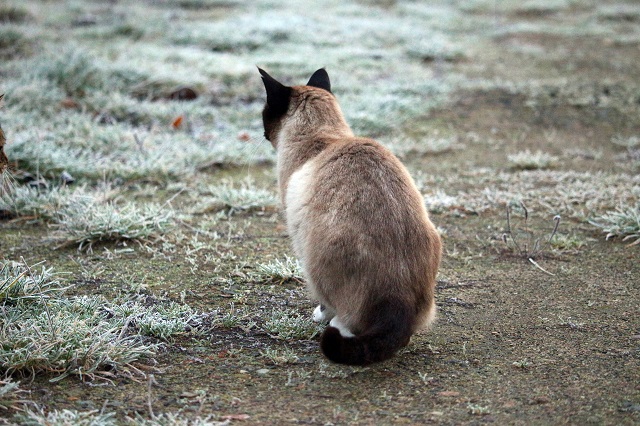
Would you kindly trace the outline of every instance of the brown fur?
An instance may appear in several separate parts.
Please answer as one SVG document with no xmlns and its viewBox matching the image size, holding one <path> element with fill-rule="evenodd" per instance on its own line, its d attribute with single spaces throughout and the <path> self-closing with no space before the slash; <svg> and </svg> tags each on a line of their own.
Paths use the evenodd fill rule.
<svg viewBox="0 0 640 426">
<path fill-rule="evenodd" d="M 345 338 L 333 327 L 328 327 L 323 336 L 321 344 L 324 353 L 333 361 L 351 364 L 365 364 L 384 360 L 408 343 L 410 335 L 433 320 L 435 314 L 434 289 L 441 252 L 440 237 L 428 217 L 422 197 L 404 166 L 392 153 L 374 140 L 354 136 L 346 122 L 333 94 L 321 88 L 309 86 L 295 86 L 291 88 L 288 107 L 281 117 L 269 117 L 269 98 L 265 110 L 265 135 L 277 150 L 279 189 L 293 246 L 302 263 L 311 293 L 324 305 L 335 311 L 339 319 L 355 337 Z"/>
</svg>

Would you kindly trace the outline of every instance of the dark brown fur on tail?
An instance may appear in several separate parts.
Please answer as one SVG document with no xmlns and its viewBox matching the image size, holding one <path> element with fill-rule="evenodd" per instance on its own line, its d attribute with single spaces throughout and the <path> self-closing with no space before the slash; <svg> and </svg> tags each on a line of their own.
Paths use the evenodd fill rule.
<svg viewBox="0 0 640 426">
<path fill-rule="evenodd" d="M 343 337 L 338 329 L 330 326 L 326 328 L 321 337 L 321 349 L 325 356 L 333 362 L 350 365 L 367 365 L 389 359 L 401 348 L 407 345 L 413 332 L 412 325 L 415 321 L 415 316 L 404 304 L 391 301 L 386 301 L 376 304 L 370 315 L 371 321 L 370 328 L 358 336 L 352 337 Z"/>
</svg>

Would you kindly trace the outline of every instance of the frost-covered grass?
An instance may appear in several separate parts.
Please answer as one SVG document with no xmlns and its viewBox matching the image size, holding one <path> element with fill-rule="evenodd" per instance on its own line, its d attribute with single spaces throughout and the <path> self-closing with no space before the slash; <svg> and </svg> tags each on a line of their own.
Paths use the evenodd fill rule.
<svg viewBox="0 0 640 426">
<path fill-rule="evenodd" d="M 522 222 L 520 212 L 511 215 L 506 250 L 519 257 L 585 255 L 595 225 L 612 238 L 640 241 L 636 220 L 640 186 L 636 126 L 638 90 L 636 70 L 615 54 L 621 46 L 630 51 L 639 41 L 637 5 L 599 4 L 593 0 L 347 1 L 272 1 L 180 0 L 107 2 L 12 0 L 0 6 L 0 93 L 6 93 L 0 109 L 10 167 L 0 179 L 0 249 L 5 257 L 17 252 L 35 262 L 45 258 L 72 278 L 62 282 L 50 269 L 3 261 L 0 279 L 0 407 L 30 408 L 8 421 L 20 424 L 72 424 L 225 425 L 237 419 L 222 414 L 252 412 L 251 389 L 232 394 L 235 385 L 245 380 L 261 380 L 278 394 L 283 384 L 314 393 L 310 370 L 326 378 L 346 378 L 358 371 L 323 363 L 315 347 L 322 327 L 312 323 L 300 265 L 292 256 L 277 208 L 273 148 L 263 138 L 261 115 L 265 92 L 255 67 L 259 65 L 287 84 L 304 84 L 315 69 L 325 66 L 345 116 L 356 134 L 376 138 L 400 157 L 414 177 L 447 247 L 441 274 L 448 275 L 458 260 L 472 261 L 481 273 L 487 264 L 485 237 L 497 245 L 504 228 L 505 205 L 529 207 L 531 223 Z M 23 376 L 38 375 L 34 389 L 49 387 L 41 380 L 66 380 L 57 386 L 77 386 L 77 379 L 125 380 L 129 389 L 149 393 L 110 410 L 76 411 L 72 399 L 62 406 L 36 393 L 21 392 Z M 180 409 L 181 397 L 203 367 L 214 373 L 225 396 Z M 153 366 L 162 372 L 162 399 L 126 376 L 139 380 L 165 341 L 170 351 Z M 400 364 L 417 362 L 424 347 L 441 357 L 448 353 L 432 349 L 439 342 L 416 336 Z M 318 414 L 316 421 L 345 423 L 346 413 L 376 423 L 364 414 L 336 407 L 332 418 Z M 87 401 L 104 402 L 103 386 L 87 388 Z M 479 415 L 490 412 L 480 398 L 465 411 Z M 48 184 L 29 188 L 24 171 Z M 448 417 L 461 409 L 443 413 L 445 423 L 465 422 L 464 418 Z M 76 182 L 64 187 L 60 177 L 66 171 Z M 180 411 L 166 412 L 157 406 L 168 401 Z M 269 375 L 256 374 L 256 365 L 269 364 Z M 192 91 L 195 99 L 180 99 L 180 90 Z M 21 399 L 37 400 L 24 406 Z"/>
<path fill-rule="evenodd" d="M 270 363 L 274 365 L 283 365 L 294 364 L 298 362 L 299 358 L 293 350 L 286 347 L 282 349 L 276 349 L 268 348 L 263 351 L 261 351 L 261 355 Z"/>
<path fill-rule="evenodd" d="M 14 416 L 13 420 L 22 425 L 37 426 L 45 425 L 50 426 L 114 426 L 122 424 L 127 425 L 160 426 L 224 426 L 229 424 L 228 421 L 219 421 L 213 420 L 213 416 L 202 417 L 189 415 L 181 412 L 174 412 L 155 414 L 149 419 L 138 415 L 121 420 L 117 419 L 115 412 L 104 412 L 104 410 L 97 410 L 81 411 L 68 409 L 47 411 L 40 409 L 27 408 L 24 412 Z"/>
<path fill-rule="evenodd" d="M 0 209 L 8 216 L 47 221 L 54 225 L 55 235 L 63 245 L 74 244 L 81 250 L 85 249 L 90 251 L 93 245 L 100 242 L 112 242 L 133 241 L 144 243 L 167 232 L 174 226 L 176 217 L 175 211 L 169 206 L 155 203 L 137 204 L 131 201 L 117 202 L 109 200 L 109 188 L 96 189 L 92 191 L 86 187 L 73 188 L 64 186 L 60 187 L 55 186 L 50 189 L 40 189 L 36 187 L 20 186 L 0 196 Z"/>
<path fill-rule="evenodd" d="M 72 205 L 81 210 L 96 200 L 96 193 L 87 191 L 84 187 L 75 188 L 65 187 L 53 187 L 49 189 L 41 189 L 34 187 L 21 185 L 15 186 L 10 190 L 0 195 L 0 210 L 4 210 L 9 217 L 26 217 L 39 220 L 50 221 L 55 221 L 59 216 L 61 211 L 68 208 Z"/>
<path fill-rule="evenodd" d="M 6 379 L 0 379 L 0 412 L 11 408 L 15 409 L 18 405 L 20 394 L 23 393 L 20 389 L 18 383 L 13 381 L 10 377 Z"/>
<path fill-rule="evenodd" d="M 0 317 L 3 326 L 0 330 L 0 339 L 3 343 L 0 353 L 0 368 L 5 374 L 17 372 L 28 374 L 46 372 L 59 379 L 71 374 L 89 378 L 111 376 L 110 370 L 134 373 L 133 362 L 152 354 L 155 345 L 142 342 L 138 336 L 129 334 L 113 321 L 109 320 L 102 309 L 105 300 L 97 297 L 68 298 L 64 296 L 59 281 L 50 269 L 43 268 L 38 270 L 27 265 L 7 263 L 3 261 L 0 276 L 4 287 Z"/>
<path fill-rule="evenodd" d="M 60 280 L 50 268 L 32 266 L 3 260 L 0 264 L 0 322 L 4 325 L 0 329 L 0 339 L 3 343 L 0 352 L 0 370 L 6 374 L 18 372 L 24 374 L 48 373 L 57 381 L 71 374 L 87 378 L 112 377 L 113 371 L 134 375 L 139 374 L 133 363 L 152 355 L 158 344 L 146 340 L 141 336 L 150 336 L 163 339 L 186 332 L 199 324 L 199 314 L 188 306 L 175 303 L 159 303 L 149 306 L 132 300 L 108 302 L 103 296 L 66 296 Z"/>
<path fill-rule="evenodd" d="M 311 339 L 317 335 L 322 331 L 323 327 L 313 322 L 310 315 L 303 315 L 293 312 L 281 310 L 273 310 L 263 326 L 263 329 L 275 338 L 286 340 L 306 340 Z"/>
<path fill-rule="evenodd" d="M 285 256 L 284 260 L 276 259 L 267 263 L 261 263 L 257 265 L 259 279 L 281 284 L 288 281 L 293 281 L 302 282 L 303 278 L 302 266 L 298 260 L 289 256 Z"/>
<path fill-rule="evenodd" d="M 620 237 L 625 241 L 631 241 L 630 245 L 635 245 L 640 244 L 640 203 L 634 205 L 626 205 L 618 206 L 615 210 L 609 211 L 589 221 L 594 225 L 603 230 L 606 234 L 607 239 L 616 237 Z"/>
<path fill-rule="evenodd" d="M 73 204 L 60 211 L 56 221 L 57 235 L 67 244 L 77 244 L 80 251 L 84 249 L 91 251 L 93 245 L 100 242 L 120 242 L 133 241 L 143 243 L 168 231 L 175 223 L 175 213 L 169 206 L 150 203 L 140 206 L 130 202 L 122 203 L 108 202 L 106 203 L 93 203 L 86 205 Z"/>
<path fill-rule="evenodd" d="M 104 413 L 98 410 L 83 411 L 65 409 L 46 412 L 42 409 L 27 408 L 24 412 L 14 416 L 13 420 L 23 425 L 36 426 L 44 425 L 57 426 L 113 426 L 117 424 L 114 413 Z"/>
<path fill-rule="evenodd" d="M 257 188 L 252 179 L 245 179 L 238 184 L 228 181 L 224 181 L 217 185 L 212 185 L 202 192 L 205 197 L 199 197 L 197 204 L 194 209 L 195 212 L 203 212 L 222 211 L 229 216 L 242 212 L 246 212 L 264 209 L 268 207 L 274 207 L 277 203 L 277 198 L 273 192 L 262 188 Z"/>
<path fill-rule="evenodd" d="M 527 170 L 546 169 L 551 167 L 558 162 L 558 158 L 550 154 L 539 151 L 533 152 L 527 150 L 512 154 L 507 156 L 511 168 L 518 170 Z"/>
</svg>

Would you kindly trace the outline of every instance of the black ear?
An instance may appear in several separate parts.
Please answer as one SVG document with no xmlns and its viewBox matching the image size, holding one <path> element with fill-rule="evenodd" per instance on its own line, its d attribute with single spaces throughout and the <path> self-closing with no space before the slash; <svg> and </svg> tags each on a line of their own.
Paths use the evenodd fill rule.
<svg viewBox="0 0 640 426">
<path fill-rule="evenodd" d="M 330 80 L 328 74 L 324 68 L 321 68 L 314 73 L 307 84 L 307 86 L 311 86 L 323 89 L 331 93 L 331 87 Z"/>
<path fill-rule="evenodd" d="M 284 114 L 288 109 L 291 93 L 291 88 L 283 85 L 268 74 L 267 72 L 260 68 L 258 69 L 262 77 L 263 83 L 265 87 L 267 96 L 267 104 L 273 114 L 278 115 Z"/>
</svg>

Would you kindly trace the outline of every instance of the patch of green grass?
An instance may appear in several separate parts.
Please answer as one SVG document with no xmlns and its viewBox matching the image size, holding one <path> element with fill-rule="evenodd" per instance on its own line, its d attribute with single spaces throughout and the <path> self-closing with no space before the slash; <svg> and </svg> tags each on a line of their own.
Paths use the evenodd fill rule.
<svg viewBox="0 0 640 426">
<path fill-rule="evenodd" d="M 126 325 L 133 328 L 141 335 L 155 337 L 164 340 L 176 335 L 183 334 L 197 327 L 199 323 L 200 314 L 187 305 L 171 302 L 158 304 L 151 307 L 145 304 L 138 302 L 125 299 L 122 303 L 114 305 L 112 311 L 116 317 L 124 321 L 123 326 Z"/>
<path fill-rule="evenodd" d="M 490 408 L 487 406 L 483 406 L 479 404 L 474 404 L 470 403 L 466 406 L 470 414 L 478 416 L 482 416 L 491 414 Z"/>
<path fill-rule="evenodd" d="M 218 185 L 208 187 L 204 193 L 209 197 L 201 198 L 194 211 L 199 212 L 222 211 L 227 215 L 230 216 L 238 213 L 264 209 L 268 207 L 274 207 L 277 202 L 277 198 L 273 192 L 260 188 L 256 188 L 254 182 L 249 179 L 244 179 L 238 186 L 230 181 L 225 181 Z"/>
<path fill-rule="evenodd" d="M 507 156 L 510 168 L 517 170 L 529 170 L 546 169 L 555 165 L 558 161 L 558 157 L 539 151 L 533 153 L 527 150 Z"/>
<path fill-rule="evenodd" d="M 210 168 L 220 164 L 251 164 L 273 159 L 274 155 L 269 144 L 245 142 L 239 140 L 234 128 L 226 128 L 219 133 L 194 133 L 172 129 L 170 117 L 197 110 L 198 105 L 190 105 L 186 111 L 173 104 L 165 103 L 155 106 L 150 102 L 140 102 L 114 94 L 112 100 L 105 102 L 104 114 L 116 118 L 116 122 L 109 124 L 99 124 L 88 115 L 71 112 L 64 112 L 55 117 L 40 129 L 27 125 L 35 123 L 33 117 L 20 114 L 20 125 L 26 127 L 14 130 L 13 141 L 5 147 L 7 155 L 25 170 L 51 178 L 65 170 L 77 179 L 95 181 L 119 178 L 130 180 L 136 179 L 153 180 L 164 182 L 173 178 L 194 175 L 198 170 Z M 161 124 L 155 130 L 141 129 L 135 130 L 125 122 L 117 122 L 121 119 Z M 213 111 L 205 107 L 210 112 L 200 113 L 203 119 Z M 241 121 L 242 117 L 233 117 L 233 121 Z"/>
<path fill-rule="evenodd" d="M 260 352 L 261 356 L 267 360 L 270 364 L 277 365 L 283 365 L 296 364 L 299 360 L 299 358 L 294 351 L 289 348 L 285 348 L 281 349 L 276 349 L 268 348 Z"/>
<path fill-rule="evenodd" d="M 0 311 L 0 322 L 4 325 L 0 330 L 0 370 L 7 374 L 18 372 L 25 374 L 47 373 L 55 375 L 55 381 L 71 374 L 89 378 L 100 377 L 111 377 L 114 371 L 131 374 L 137 374 L 131 363 L 152 354 L 155 346 L 142 342 L 139 336 L 127 334 L 115 321 L 109 319 L 102 308 L 109 303 L 99 296 L 69 298 L 64 296 L 62 287 L 52 270 L 43 268 L 39 271 L 27 265 L 12 264 L 2 261 L 0 281 L 5 289 L 3 307 Z"/>
<path fill-rule="evenodd" d="M 590 223 L 595 226 L 602 229 L 607 234 L 605 238 L 622 238 L 623 241 L 632 241 L 629 245 L 635 245 L 640 244 L 640 202 L 634 206 L 630 205 L 624 205 L 620 206 L 614 210 L 610 211 L 591 220 Z"/>
<path fill-rule="evenodd" d="M 3 305 L 8 304 L 24 303 L 28 301 L 38 301 L 48 299 L 63 292 L 65 288 L 59 281 L 53 278 L 53 269 L 42 266 L 40 272 L 34 272 L 32 268 L 16 262 L 2 261 L 0 264 L 0 301 Z"/>
<path fill-rule="evenodd" d="M 257 265 L 258 273 L 258 279 L 281 284 L 289 281 L 302 282 L 303 280 L 303 274 L 301 264 L 297 259 L 287 256 L 285 256 L 284 260 L 276 259 L 267 263 L 262 263 Z"/>
<path fill-rule="evenodd" d="M 170 207 L 151 203 L 140 205 L 130 202 L 120 203 L 108 202 L 106 203 L 92 203 L 87 205 L 77 204 L 71 204 L 59 212 L 59 216 L 56 221 L 57 235 L 67 244 L 77 244 L 79 249 L 91 251 L 93 245 L 99 242 L 119 242 L 134 241 L 140 243 L 144 243 L 165 233 L 175 225 L 175 213 Z"/>
<path fill-rule="evenodd" d="M 141 81 L 145 78 L 144 74 L 130 68 L 126 69 L 114 69 L 89 53 L 81 48 L 76 46 L 65 48 L 52 57 L 46 56 L 38 58 L 33 71 L 36 76 L 42 77 L 59 87 L 69 96 L 84 97 L 88 92 L 97 90 L 112 91 L 121 90 Z"/>
<path fill-rule="evenodd" d="M 294 312 L 279 310 L 274 310 L 264 324 L 263 327 L 267 333 L 276 338 L 286 340 L 307 340 L 311 339 L 320 333 L 323 328 L 319 325 L 313 322 L 310 315 L 304 316 Z"/>
<path fill-rule="evenodd" d="M 0 413 L 4 410 L 13 409 L 17 409 L 20 398 L 20 394 L 24 392 L 18 388 L 18 382 L 14 382 L 10 377 L 5 379 L 0 379 Z"/>
<path fill-rule="evenodd" d="M 135 417 L 127 417 L 123 420 L 116 419 L 116 412 L 105 412 L 101 410 L 80 411 L 67 409 L 46 411 L 42 408 L 26 408 L 23 412 L 14 416 L 13 420 L 18 424 L 30 426 L 113 426 L 122 424 L 126 425 L 149 426 L 227 426 L 229 422 L 213 420 L 214 416 L 201 417 L 180 411 L 156 414 L 152 413 L 151 418 L 146 418 L 137 413 Z"/>
<path fill-rule="evenodd" d="M 41 408 L 35 409 L 27 408 L 24 412 L 14 416 L 14 420 L 18 422 L 22 425 L 35 426 L 47 425 L 48 426 L 69 426 L 73 425 L 82 426 L 115 426 L 117 423 L 115 417 L 115 413 L 104 413 L 98 410 L 94 410 L 83 412 L 75 410 L 64 409 L 47 412 Z"/>
<path fill-rule="evenodd" d="M 563 234 L 558 233 L 550 242 L 550 247 L 554 252 L 563 253 L 575 253 L 579 251 L 586 246 L 586 241 L 583 239 L 575 235 Z"/>
<path fill-rule="evenodd" d="M 11 190 L 0 194 L 0 210 L 4 211 L 9 217 L 30 217 L 37 220 L 54 221 L 58 218 L 61 211 L 71 205 L 76 205 L 76 209 L 81 210 L 90 204 L 95 201 L 95 194 L 90 193 L 83 187 L 76 188 L 62 187 L 53 187 L 49 189 L 40 189 L 35 187 L 23 186 L 15 186 Z"/>
</svg>

